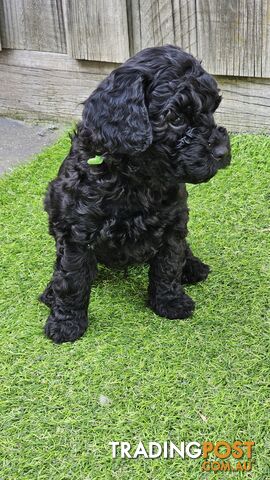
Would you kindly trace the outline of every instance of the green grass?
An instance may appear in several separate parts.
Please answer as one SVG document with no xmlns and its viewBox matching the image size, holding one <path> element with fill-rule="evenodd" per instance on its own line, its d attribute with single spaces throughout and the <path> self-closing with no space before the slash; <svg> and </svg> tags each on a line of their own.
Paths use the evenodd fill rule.
<svg viewBox="0 0 270 480">
<path fill-rule="evenodd" d="M 196 301 L 196 313 L 187 321 L 170 321 L 160 318 L 145 307 L 148 270 L 144 267 L 132 268 L 126 280 L 121 274 L 102 268 L 92 294 L 89 329 L 83 338 L 73 344 L 54 345 L 42 335 L 48 310 L 36 300 L 50 277 L 54 258 L 54 245 L 47 233 L 47 218 L 42 209 L 42 200 L 48 181 L 54 177 L 69 146 L 68 137 L 64 138 L 29 163 L 3 179 L 0 184 L 1 220 L 1 297 L 0 304 L 1 326 L 1 381 L 0 420 L 1 458 L 0 479 L 5 480 L 99 480 L 106 479 L 197 480 L 250 478 L 254 480 L 268 480 L 270 476 L 269 453 L 269 311 L 267 306 L 269 271 L 269 162 L 270 138 L 266 136 L 236 135 L 232 137 L 233 161 L 231 168 L 221 172 L 208 184 L 190 187 L 190 242 L 197 255 L 212 266 L 212 273 L 206 282 L 185 289 Z M 176 444 L 182 441 L 255 440 L 254 467 L 251 473 L 201 473 L 202 459 L 191 460 L 171 459 L 144 460 L 112 459 L 109 441 L 164 441 L 169 438 Z M 111 401 L 104 406 L 100 400 L 102 394 Z"/>
</svg>

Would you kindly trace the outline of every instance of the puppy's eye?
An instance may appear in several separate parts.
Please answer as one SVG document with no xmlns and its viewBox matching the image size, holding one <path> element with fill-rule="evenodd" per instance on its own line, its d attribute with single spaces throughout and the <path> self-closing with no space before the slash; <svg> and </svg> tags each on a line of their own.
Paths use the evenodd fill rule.
<svg viewBox="0 0 270 480">
<path fill-rule="evenodd" d="M 166 118 L 166 121 L 170 122 L 174 121 L 177 117 L 176 113 L 174 111 L 170 110 L 166 113 L 165 120 Z"/>
<path fill-rule="evenodd" d="M 169 111 L 166 115 L 165 120 L 166 118 L 166 121 L 174 126 L 176 126 L 180 125 L 184 123 L 184 118 L 182 114 L 177 114 L 177 113 L 173 111 Z"/>
<path fill-rule="evenodd" d="M 182 125 L 184 123 L 184 119 L 183 116 L 180 116 L 177 118 L 172 122 L 174 126 L 175 124 L 175 126 Z"/>
</svg>

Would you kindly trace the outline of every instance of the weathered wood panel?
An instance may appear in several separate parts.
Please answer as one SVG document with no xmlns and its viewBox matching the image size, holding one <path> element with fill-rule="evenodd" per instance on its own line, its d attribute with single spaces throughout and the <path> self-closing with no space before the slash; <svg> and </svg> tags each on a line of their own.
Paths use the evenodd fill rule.
<svg viewBox="0 0 270 480">
<path fill-rule="evenodd" d="M 175 39 L 176 44 L 197 57 L 198 52 L 197 37 L 197 22 L 196 13 L 197 9 L 196 4 L 196 0 L 173 0 L 174 10 L 174 17 Z"/>
<path fill-rule="evenodd" d="M 42 52 L 25 52 L 17 50 L 3 50 L 0 55 L 0 83 L 2 87 L 0 91 L 0 114 L 8 115 L 17 117 L 39 119 L 67 119 L 78 118 L 82 108 L 80 102 L 84 101 L 98 84 L 117 65 L 108 63 L 99 64 L 98 62 L 83 62 L 74 60 L 67 55 Z"/>
<path fill-rule="evenodd" d="M 131 40 L 131 49 L 132 53 L 138 52 L 143 48 L 160 45 L 171 44 L 175 44 L 197 56 L 196 12 L 196 0 L 164 0 L 161 2 L 154 0 L 128 0 L 129 27 Z"/>
<path fill-rule="evenodd" d="M 264 19 L 268 19 L 269 20 L 264 20 L 262 27 L 262 43 L 263 47 L 262 70 L 262 76 L 265 77 L 270 77 L 270 2 L 266 0 L 263 4 L 262 14 Z"/>
<path fill-rule="evenodd" d="M 38 119 L 63 119 L 70 120 L 79 118 L 82 108 L 80 104 L 98 84 L 118 64 L 78 61 L 74 60 L 67 55 L 41 52 L 30 52 L 3 50 L 0 55 L 0 83 L 2 87 L 0 94 L 0 114 Z M 263 132 L 270 134 L 270 79 L 238 78 L 217 76 L 217 80 L 221 89 L 223 100 L 216 115 L 217 121 L 227 126 L 230 131 L 247 131 L 256 133 Z"/>
<path fill-rule="evenodd" d="M 129 25 L 132 32 L 131 47 L 132 54 L 146 47 L 157 46 L 175 42 L 174 13 L 174 8 L 171 0 L 165 0 L 161 2 L 154 0 L 129 0 L 128 3 Z"/>
<path fill-rule="evenodd" d="M 66 41 L 63 12 L 62 7 L 62 0 L 0 0 L 0 28 L 2 39 L 2 47 L 7 48 L 66 53 Z"/>
<path fill-rule="evenodd" d="M 215 115 L 218 122 L 227 126 L 230 131 L 241 132 L 264 133 L 270 134 L 270 79 L 240 78 L 216 76 L 223 98 L 216 114 Z"/>
<path fill-rule="evenodd" d="M 165 0 L 161 1 L 153 0 L 128 0 L 129 22 L 131 34 L 132 52 L 136 52 L 143 48 L 156 45 L 163 45 L 167 43 L 174 43 L 202 59 L 205 66 L 211 73 L 221 75 L 245 76 L 252 77 L 270 77 L 270 0 Z"/>
<path fill-rule="evenodd" d="M 270 2 L 266 0 L 202 0 L 196 2 L 196 13 L 198 56 L 203 59 L 205 67 L 213 74 L 255 77 L 270 77 L 270 58 L 269 54 L 270 46 Z"/>
<path fill-rule="evenodd" d="M 122 62 L 129 57 L 129 42 L 127 12 L 125 0 L 64 0 L 65 19 L 67 36 L 68 53 L 73 57 L 79 59 L 85 59 L 99 61 Z"/>
</svg>

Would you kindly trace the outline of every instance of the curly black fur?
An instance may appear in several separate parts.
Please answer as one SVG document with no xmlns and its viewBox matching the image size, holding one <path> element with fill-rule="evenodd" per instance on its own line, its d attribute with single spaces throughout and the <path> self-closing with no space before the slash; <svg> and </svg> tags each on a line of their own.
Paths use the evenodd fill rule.
<svg viewBox="0 0 270 480">
<path fill-rule="evenodd" d="M 73 341 L 82 335 L 87 328 L 88 318 L 88 308 L 91 286 L 96 274 L 98 261 L 112 267 L 145 262 L 149 264 L 149 275 L 148 304 L 158 315 L 173 319 L 183 319 L 192 315 L 195 302 L 183 292 L 182 283 L 194 283 L 206 279 L 210 268 L 193 255 L 186 241 L 188 216 L 187 197 L 185 182 L 199 183 L 208 181 L 217 171 L 230 163 L 230 146 L 226 128 L 216 126 L 213 115 L 221 100 L 216 82 L 193 56 L 174 46 L 168 46 L 144 49 L 111 73 L 85 101 L 82 118 L 73 137 L 70 153 L 64 161 L 55 180 L 50 183 L 45 201 L 45 208 L 49 216 L 49 229 L 56 242 L 57 256 L 54 274 L 41 299 L 52 310 L 44 330 L 48 336 L 56 342 Z M 87 159 L 101 154 L 105 160 L 99 165 L 89 165 Z"/>
</svg>

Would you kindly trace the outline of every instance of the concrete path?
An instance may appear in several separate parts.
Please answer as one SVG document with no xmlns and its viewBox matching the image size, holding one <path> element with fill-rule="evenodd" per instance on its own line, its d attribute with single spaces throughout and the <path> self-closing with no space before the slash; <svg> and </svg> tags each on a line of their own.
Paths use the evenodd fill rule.
<svg viewBox="0 0 270 480">
<path fill-rule="evenodd" d="M 0 117 L 0 175 L 11 170 L 20 163 L 30 160 L 33 155 L 39 153 L 41 150 L 55 142 L 60 135 L 67 129 L 67 125 L 52 123 L 34 123 L 32 124 L 16 120 Z"/>
</svg>

